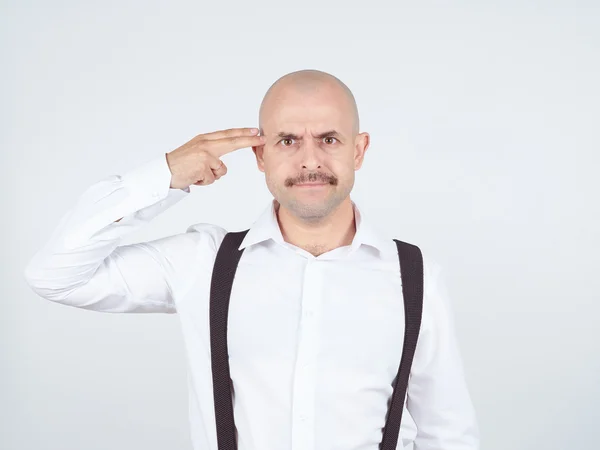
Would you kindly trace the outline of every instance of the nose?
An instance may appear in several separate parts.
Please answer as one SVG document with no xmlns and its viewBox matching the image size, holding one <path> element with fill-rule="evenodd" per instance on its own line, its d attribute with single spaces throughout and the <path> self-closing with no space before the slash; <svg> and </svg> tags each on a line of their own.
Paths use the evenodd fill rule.
<svg viewBox="0 0 600 450">
<path fill-rule="evenodd" d="M 322 162 L 320 158 L 321 157 L 320 153 L 321 149 L 312 140 L 308 140 L 304 142 L 301 151 L 302 159 L 301 161 L 303 170 L 308 170 L 310 171 L 320 169 L 322 166 Z"/>
</svg>

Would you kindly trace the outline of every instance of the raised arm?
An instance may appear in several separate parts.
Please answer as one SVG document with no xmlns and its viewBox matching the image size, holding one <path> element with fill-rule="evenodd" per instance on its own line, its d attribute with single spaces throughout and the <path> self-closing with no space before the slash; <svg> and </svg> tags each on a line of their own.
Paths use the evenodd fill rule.
<svg viewBox="0 0 600 450">
<path fill-rule="evenodd" d="M 71 306 L 105 312 L 176 312 L 176 300 L 188 287 L 194 265 L 202 255 L 203 248 L 215 248 L 210 233 L 183 233 L 152 241 L 120 246 L 123 237 L 146 224 L 160 213 L 190 194 L 189 185 L 209 185 L 226 173 L 226 167 L 219 158 L 224 154 L 237 149 L 260 144 L 261 139 L 246 129 L 232 129 L 197 136 L 177 149 L 154 159 L 124 174 L 108 177 L 92 185 L 80 195 L 74 207 L 64 215 L 48 241 L 29 261 L 24 271 L 25 279 L 34 292 L 46 299 Z"/>
</svg>

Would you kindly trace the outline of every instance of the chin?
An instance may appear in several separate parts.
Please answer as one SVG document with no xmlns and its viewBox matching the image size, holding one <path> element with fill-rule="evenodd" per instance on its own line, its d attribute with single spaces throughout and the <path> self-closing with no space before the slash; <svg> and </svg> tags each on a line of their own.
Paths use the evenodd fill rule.
<svg viewBox="0 0 600 450">
<path fill-rule="evenodd" d="M 326 217 L 338 206 L 339 202 L 333 201 L 333 199 L 329 199 L 329 201 L 304 201 L 297 199 L 289 199 L 286 201 L 278 201 L 295 216 L 307 221 L 316 221 Z"/>
<path fill-rule="evenodd" d="M 289 188 L 273 182 L 273 180 L 267 179 L 267 185 L 276 202 L 295 216 L 306 221 L 314 221 L 322 219 L 332 213 L 344 200 L 351 190 L 351 186 L 337 185 L 339 186 L 332 186 L 324 192 L 299 191 L 295 191 L 293 187 Z"/>
</svg>

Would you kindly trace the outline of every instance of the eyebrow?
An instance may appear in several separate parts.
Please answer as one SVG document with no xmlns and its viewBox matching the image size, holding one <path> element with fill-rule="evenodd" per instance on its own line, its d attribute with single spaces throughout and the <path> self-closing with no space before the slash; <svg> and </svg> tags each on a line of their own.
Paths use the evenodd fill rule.
<svg viewBox="0 0 600 450">
<path fill-rule="evenodd" d="M 332 137 L 341 138 L 341 135 L 335 130 L 330 130 L 313 136 L 320 139 L 326 137 Z M 303 138 L 293 133 L 285 132 L 281 132 L 277 134 L 277 137 L 288 139 L 295 139 L 300 140 Z"/>
</svg>

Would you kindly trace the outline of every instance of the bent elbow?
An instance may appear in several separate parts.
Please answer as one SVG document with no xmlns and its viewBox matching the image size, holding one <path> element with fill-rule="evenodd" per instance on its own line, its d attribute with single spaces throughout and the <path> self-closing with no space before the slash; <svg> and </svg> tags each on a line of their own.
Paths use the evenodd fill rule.
<svg viewBox="0 0 600 450">
<path fill-rule="evenodd" d="M 54 276 L 50 276 L 48 271 L 36 263 L 35 259 L 32 259 L 27 265 L 23 272 L 23 278 L 31 290 L 39 296 L 47 300 L 60 303 L 65 302 L 69 293 L 73 291 L 73 287 L 64 282 Z"/>
</svg>

